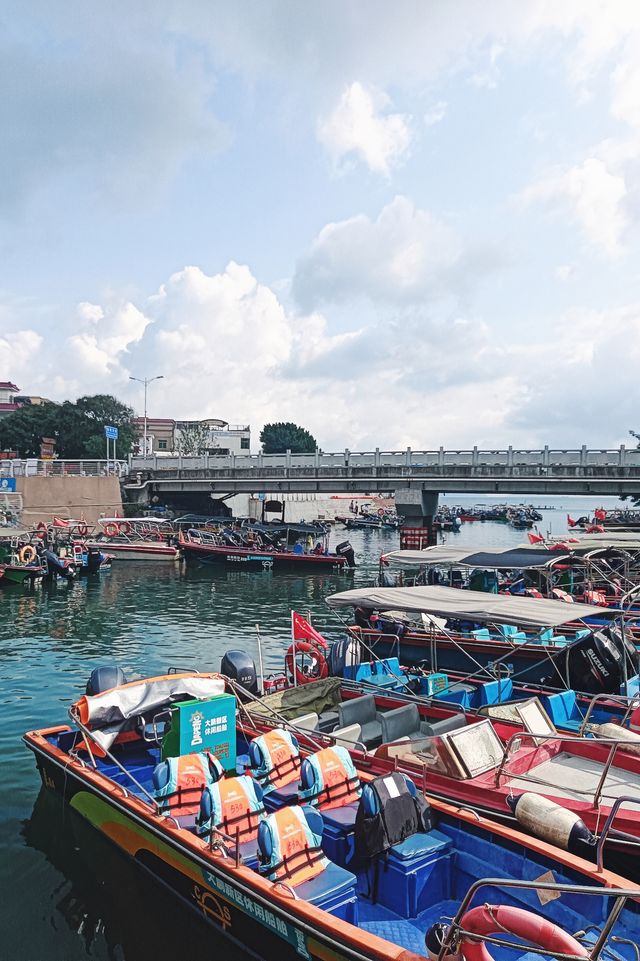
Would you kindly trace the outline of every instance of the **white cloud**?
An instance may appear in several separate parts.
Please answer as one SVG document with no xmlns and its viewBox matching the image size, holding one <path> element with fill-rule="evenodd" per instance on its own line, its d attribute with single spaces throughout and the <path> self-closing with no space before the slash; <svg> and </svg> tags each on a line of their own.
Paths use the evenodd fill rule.
<svg viewBox="0 0 640 961">
<path fill-rule="evenodd" d="M 293 295 L 302 308 L 308 310 L 326 302 L 340 302 L 357 297 L 400 303 L 418 302 L 447 291 L 447 272 L 459 263 L 462 252 L 461 242 L 452 229 L 427 211 L 419 209 L 406 197 L 396 196 L 380 213 L 375 222 L 363 214 L 324 227 L 314 242 L 308 255 L 299 260 L 293 282 Z"/>
<path fill-rule="evenodd" d="M 356 81 L 346 88 L 333 111 L 318 122 L 317 137 L 329 154 L 335 166 L 339 169 L 345 160 L 356 158 L 362 161 L 374 172 L 386 175 L 396 166 L 408 149 L 411 139 L 410 118 L 405 114 L 385 112 L 390 105 L 389 97 L 380 90 L 365 87 L 362 83 Z"/>
<path fill-rule="evenodd" d="M 559 265 L 555 268 L 554 274 L 557 279 L 562 282 L 566 282 L 574 276 L 576 271 L 575 265 L 569 264 Z"/>
<path fill-rule="evenodd" d="M 565 170 L 553 171 L 524 190 L 521 196 L 524 203 L 542 202 L 555 211 L 568 209 L 572 217 L 580 226 L 587 240 L 609 257 L 619 256 L 624 250 L 624 237 L 629 221 L 625 205 L 627 190 L 624 177 L 609 170 L 603 160 L 596 157 L 590 157 L 582 163 Z"/>
<path fill-rule="evenodd" d="M 426 126 L 430 127 L 439 124 L 444 118 L 447 111 L 447 103 L 444 101 L 440 101 L 436 103 L 426 111 L 423 118 Z"/>
</svg>

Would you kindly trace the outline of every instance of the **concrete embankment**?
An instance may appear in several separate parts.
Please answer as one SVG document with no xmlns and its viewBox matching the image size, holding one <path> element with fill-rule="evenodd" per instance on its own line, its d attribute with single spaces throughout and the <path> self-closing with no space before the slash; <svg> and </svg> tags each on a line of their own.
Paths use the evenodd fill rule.
<svg viewBox="0 0 640 961">
<path fill-rule="evenodd" d="M 49 522 L 55 517 L 81 519 L 93 524 L 100 516 L 113 516 L 117 513 L 122 514 L 122 500 L 119 479 L 114 476 L 29 476 L 17 478 L 17 492 L 22 496 L 22 521 L 24 525 L 30 527 L 42 521 Z"/>
</svg>

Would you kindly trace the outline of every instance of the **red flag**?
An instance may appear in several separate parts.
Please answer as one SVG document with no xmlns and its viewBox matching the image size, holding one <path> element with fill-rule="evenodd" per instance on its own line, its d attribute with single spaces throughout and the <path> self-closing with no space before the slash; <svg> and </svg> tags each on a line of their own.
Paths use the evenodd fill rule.
<svg viewBox="0 0 640 961">
<path fill-rule="evenodd" d="M 601 522 L 605 520 L 607 515 L 607 511 L 603 508 L 595 509 L 594 516 L 596 521 Z"/>
<path fill-rule="evenodd" d="M 53 522 L 53 527 L 60 528 L 69 528 L 69 521 L 67 520 L 56 517 L 54 517 Z"/>
<path fill-rule="evenodd" d="M 528 532 L 528 539 L 531 544 L 536 544 L 544 542 L 544 537 L 537 533 Z"/>
<path fill-rule="evenodd" d="M 577 522 L 576 520 L 572 519 L 570 515 L 568 513 L 567 518 L 567 522 L 568 526 L 572 528 L 572 527 L 576 526 Z"/>
<path fill-rule="evenodd" d="M 321 634 L 301 615 L 292 610 L 292 638 L 294 641 L 305 640 L 314 642 L 326 649 L 328 646 L 327 642 Z"/>
</svg>

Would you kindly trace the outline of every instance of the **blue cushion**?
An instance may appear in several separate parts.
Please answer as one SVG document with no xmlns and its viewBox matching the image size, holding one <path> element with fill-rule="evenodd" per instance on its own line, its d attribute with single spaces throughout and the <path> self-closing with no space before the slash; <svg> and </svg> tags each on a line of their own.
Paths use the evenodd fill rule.
<svg viewBox="0 0 640 961">
<path fill-rule="evenodd" d="M 298 793 L 298 784 L 295 780 L 288 784 L 273 790 L 264 796 L 264 802 L 267 809 L 272 811 L 280 807 L 293 803 L 297 803 Z"/>
<path fill-rule="evenodd" d="M 340 807 L 328 809 L 322 812 L 322 817 L 325 823 L 337 828 L 348 829 L 354 826 L 359 803 L 357 802 Z"/>
<path fill-rule="evenodd" d="M 348 894 L 349 890 L 355 888 L 356 878 L 352 873 L 329 861 L 324 871 L 315 877 L 296 886 L 295 891 L 300 898 L 310 903 L 317 904 L 329 898 L 333 899 L 338 896 Z"/>
<path fill-rule="evenodd" d="M 418 833 L 406 839 L 399 844 L 394 846 L 389 853 L 389 858 L 394 857 L 403 861 L 409 860 L 429 854 L 442 851 L 451 846 L 451 839 L 437 830 L 433 830 L 428 833 Z"/>
<path fill-rule="evenodd" d="M 478 640 L 490 640 L 490 631 L 486 628 L 476 630 L 472 631 L 472 636 Z"/>
</svg>

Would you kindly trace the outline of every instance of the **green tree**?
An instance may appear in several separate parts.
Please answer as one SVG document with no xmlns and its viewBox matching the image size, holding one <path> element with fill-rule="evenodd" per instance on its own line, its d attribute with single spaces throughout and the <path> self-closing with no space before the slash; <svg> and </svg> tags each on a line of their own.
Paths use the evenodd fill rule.
<svg viewBox="0 0 640 961">
<path fill-rule="evenodd" d="M 265 425 L 260 435 L 263 453 L 283 453 L 290 449 L 292 453 L 313 453 L 317 448 L 317 442 L 309 431 L 291 422 L 278 422 Z"/>
<path fill-rule="evenodd" d="M 21 458 L 40 457 L 41 440 L 44 436 L 51 437 L 57 437 L 57 422 L 59 407 L 51 402 L 40 405 L 29 405 L 22 407 L 0 420 L 0 449 L 16 451 Z"/>
<path fill-rule="evenodd" d="M 176 439 L 178 452 L 184 456 L 196 456 L 206 452 L 209 448 L 209 426 L 198 422 L 182 422 L 177 425 L 177 430 Z"/>
<path fill-rule="evenodd" d="M 117 453 L 119 457 L 125 457 L 130 453 L 137 435 L 132 422 L 133 410 L 110 395 L 94 395 L 79 398 L 76 402 L 66 401 L 61 404 L 48 403 L 43 405 L 25 406 L 0 421 L 0 447 L 16 450 L 21 457 L 39 457 L 42 437 L 54 437 L 56 441 L 56 453 L 60 458 L 75 459 L 87 458 L 100 459 L 105 457 L 106 447 L 104 427 L 109 425 L 118 427 Z"/>
</svg>

